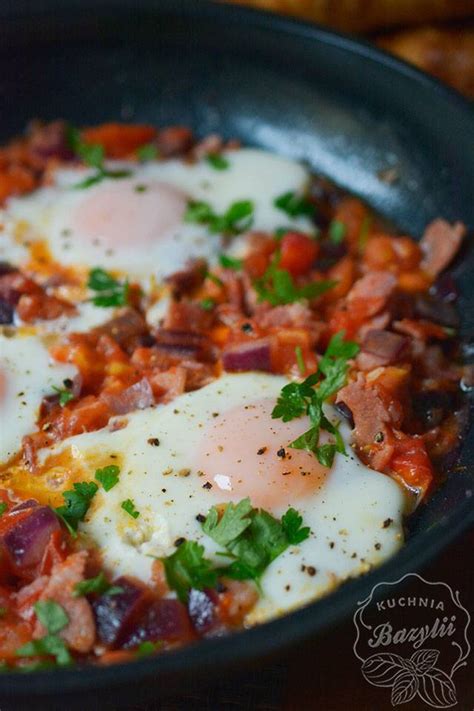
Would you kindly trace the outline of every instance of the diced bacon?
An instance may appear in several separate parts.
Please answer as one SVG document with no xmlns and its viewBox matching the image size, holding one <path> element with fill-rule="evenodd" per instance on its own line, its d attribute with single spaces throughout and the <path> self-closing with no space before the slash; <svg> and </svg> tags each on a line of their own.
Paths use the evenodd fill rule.
<svg viewBox="0 0 474 711">
<path fill-rule="evenodd" d="M 28 294 L 24 294 L 20 296 L 17 306 L 17 313 L 20 319 L 27 323 L 37 320 L 52 320 L 58 318 L 63 315 L 73 316 L 77 311 L 75 306 L 59 299 L 53 296 L 48 295 L 41 290 L 36 293 Z"/>
<path fill-rule="evenodd" d="M 185 391 L 186 381 L 186 371 L 183 367 L 177 366 L 170 369 L 164 372 L 153 373 L 149 378 L 154 395 L 159 398 L 161 402 L 169 402 Z"/>
<path fill-rule="evenodd" d="M 103 393 L 101 397 L 107 404 L 113 414 L 117 415 L 126 414 L 134 410 L 144 409 L 151 406 L 154 402 L 153 392 L 149 382 L 146 378 L 142 378 L 141 380 L 118 393 Z"/>
<path fill-rule="evenodd" d="M 391 434 L 391 427 L 400 427 L 402 419 L 402 411 L 399 403 L 386 396 L 382 389 L 370 386 L 362 374 L 359 374 L 356 380 L 350 383 L 338 392 L 337 401 L 342 402 L 352 411 L 355 427 L 355 437 L 357 445 L 369 456 L 372 466 L 377 469 L 383 469 L 388 463 L 393 453 L 393 444 Z"/>
<path fill-rule="evenodd" d="M 140 337 L 147 333 L 147 326 L 145 320 L 135 309 L 127 308 L 122 311 L 118 316 L 92 330 L 92 334 L 98 336 L 109 336 L 122 348 L 127 351 L 131 351 L 138 346 Z"/>
<path fill-rule="evenodd" d="M 374 329 L 367 332 L 361 347 L 361 351 L 358 356 L 356 361 L 358 367 L 362 370 L 371 370 L 378 367 L 392 364 L 397 362 L 407 353 L 409 345 L 409 339 L 401 335 L 383 330 Z"/>
<path fill-rule="evenodd" d="M 431 276 L 435 277 L 449 265 L 457 253 L 461 245 L 463 238 L 466 233 L 466 228 L 463 223 L 457 222 L 452 225 L 445 220 L 440 218 L 433 221 L 426 228 L 420 243 L 423 254 L 423 259 L 421 263 L 421 268 Z"/>
<path fill-rule="evenodd" d="M 397 280 L 395 276 L 389 272 L 383 271 L 374 271 L 369 273 L 357 280 L 347 296 L 347 301 L 349 313 L 353 311 L 358 315 L 363 314 L 365 318 L 374 316 L 384 309 L 395 290 L 397 285 Z"/>
<path fill-rule="evenodd" d="M 196 144 L 193 149 L 192 154 L 196 160 L 201 160 L 210 155 L 216 155 L 224 148 L 223 139 L 217 134 L 210 134 Z"/>
<path fill-rule="evenodd" d="M 357 334 L 360 341 L 363 341 L 367 334 L 369 332 L 374 329 L 384 329 L 388 327 L 390 323 L 391 319 L 390 313 L 388 311 L 384 311 L 364 323 L 359 329 Z"/>
<path fill-rule="evenodd" d="M 203 284 L 207 270 L 207 263 L 205 259 L 194 259 L 183 269 L 170 275 L 166 280 L 170 286 L 175 297 L 191 293 Z"/>
<path fill-rule="evenodd" d="M 184 301 L 172 301 L 163 323 L 164 329 L 192 332 L 202 332 L 206 331 L 211 327 L 213 319 L 213 314 L 205 310 L 197 303 L 182 300 Z"/>
<path fill-rule="evenodd" d="M 448 336 L 446 329 L 439 325 L 430 321 L 419 319 L 420 320 L 405 319 L 393 322 L 393 328 L 397 331 L 422 341 L 426 341 L 432 339 L 445 340 Z"/>
<path fill-rule="evenodd" d="M 172 157 L 182 155 L 190 149 L 194 141 L 193 134 L 189 128 L 181 126 L 172 126 L 160 130 L 154 142 L 158 149 L 160 156 L 164 158 Z"/>
<path fill-rule="evenodd" d="M 42 600 L 52 600 L 58 603 L 65 611 L 69 619 L 68 625 L 59 633 L 71 649 L 78 652 L 85 653 L 90 651 L 95 641 L 95 625 L 91 607 L 85 597 L 73 597 L 74 586 L 83 580 L 88 555 L 87 551 L 80 551 L 69 556 L 65 561 L 54 566 L 47 583 L 39 597 Z M 43 637 L 47 632 L 38 619 L 32 636 L 37 639 Z"/>
</svg>

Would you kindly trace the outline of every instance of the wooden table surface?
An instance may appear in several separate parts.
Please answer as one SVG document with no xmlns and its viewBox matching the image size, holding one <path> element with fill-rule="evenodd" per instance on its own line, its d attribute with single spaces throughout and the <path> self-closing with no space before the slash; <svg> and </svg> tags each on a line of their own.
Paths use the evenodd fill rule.
<svg viewBox="0 0 474 711">
<path fill-rule="evenodd" d="M 192 708 L 207 711 L 307 711 L 391 711 L 390 690 L 370 686 L 361 675 L 360 664 L 353 654 L 354 624 L 350 620 L 272 664 L 262 666 L 242 676 L 211 680 L 204 690 L 197 692 L 183 690 L 179 697 L 143 706 L 132 707 L 126 711 L 187 711 Z M 453 544 L 434 562 L 421 571 L 427 580 L 446 582 L 454 589 L 459 591 L 462 604 L 474 615 L 474 529 Z M 474 653 L 472 653 L 467 667 L 456 674 L 458 702 L 453 711 L 474 711 Z M 431 707 L 418 700 L 396 707 L 405 711 L 429 711 Z M 474 621 L 470 628 L 470 642 L 474 649 Z M 416 585 L 406 590 L 407 594 L 416 594 Z"/>
</svg>

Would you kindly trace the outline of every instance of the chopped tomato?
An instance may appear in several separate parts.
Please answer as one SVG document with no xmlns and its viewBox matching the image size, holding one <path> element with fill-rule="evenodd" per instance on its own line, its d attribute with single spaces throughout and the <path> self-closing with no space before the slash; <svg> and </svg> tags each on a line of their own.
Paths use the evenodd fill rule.
<svg viewBox="0 0 474 711">
<path fill-rule="evenodd" d="M 122 158 L 126 157 L 141 146 L 150 142 L 156 137 L 156 129 L 151 126 L 114 123 L 107 123 L 99 126 L 86 129 L 81 133 L 85 142 L 92 144 L 99 144 L 104 147 L 106 155 L 111 158 Z"/>
<path fill-rule="evenodd" d="M 316 240 L 304 234 L 297 232 L 287 232 L 283 237 L 281 243 L 281 256 L 279 264 L 280 268 L 284 269 L 291 273 L 294 277 L 305 274 L 311 269 L 319 252 L 319 246 Z"/>
<path fill-rule="evenodd" d="M 395 444 L 395 452 L 390 462 L 390 467 L 408 487 L 419 490 L 420 494 L 424 496 L 432 484 L 433 480 L 433 470 L 423 440 L 417 437 L 402 436 Z"/>
</svg>

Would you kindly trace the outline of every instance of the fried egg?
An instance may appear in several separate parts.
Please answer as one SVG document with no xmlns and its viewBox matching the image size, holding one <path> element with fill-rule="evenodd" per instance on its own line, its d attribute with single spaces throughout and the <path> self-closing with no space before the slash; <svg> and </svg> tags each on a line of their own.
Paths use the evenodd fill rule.
<svg viewBox="0 0 474 711">
<path fill-rule="evenodd" d="M 17 334 L 8 336 L 0 333 L 0 418 L 2 422 L 0 436 L 0 463 L 7 461 L 20 449 L 22 437 L 34 431 L 43 396 L 54 394 L 54 388 L 64 388 L 64 379 L 73 379 L 77 372 L 73 365 L 55 363 L 50 356 L 46 346 L 38 336 Z"/>
<path fill-rule="evenodd" d="M 181 160 L 155 161 L 143 164 L 108 163 L 110 169 L 130 170 L 130 176 L 119 179 L 106 178 L 86 188 L 76 187 L 93 173 L 82 168 L 56 170 L 53 184 L 25 197 L 10 199 L 6 212 L 14 232 L 21 225 L 21 234 L 11 246 L 14 262 L 18 264 L 19 250 L 23 246 L 25 261 L 31 243 L 38 240 L 45 241 L 51 259 L 63 265 L 90 269 L 97 266 L 118 273 L 126 273 L 129 278 L 143 282 L 151 277 L 158 280 L 183 267 L 190 258 L 203 257 L 213 262 L 223 247 L 222 236 L 210 233 L 207 225 L 188 222 L 185 216 L 189 201 L 203 201 L 209 204 L 216 214 L 221 215 L 236 201 L 251 200 L 254 205 L 252 229 L 271 231 L 282 225 L 311 230 L 311 224 L 305 217 L 291 218 L 274 205 L 275 198 L 287 192 L 303 193 L 310 179 L 307 170 L 297 163 L 257 149 L 242 149 L 225 153 L 228 164 L 227 170 L 216 170 L 206 161 L 190 164 Z"/>
<path fill-rule="evenodd" d="M 288 382 L 284 377 L 265 374 L 247 373 L 225 375 L 199 390 L 182 395 L 169 404 L 134 413 L 103 430 L 79 435 L 40 453 L 45 482 L 51 466 L 60 467 L 72 477 L 63 483 L 93 478 L 96 467 L 114 463 L 120 467 L 119 483 L 107 492 L 100 488 L 80 529 L 101 549 L 105 567 L 112 575 L 131 574 L 149 582 L 153 557 L 172 554 L 181 538 L 197 541 L 204 546 L 206 555 L 222 565 L 217 544 L 203 532 L 199 522 L 212 506 L 249 497 L 253 506 L 264 508 L 279 518 L 291 505 L 301 514 L 312 535 L 305 541 L 289 548 L 268 567 L 261 580 L 262 596 L 245 621 L 249 624 L 263 621 L 324 595 L 346 579 L 360 574 L 394 554 L 403 543 L 402 518 L 405 507 L 404 493 L 394 480 L 363 465 L 352 452 L 348 427 L 340 425 L 348 455 L 337 454 L 330 470 L 322 466 L 312 454 L 287 446 L 310 426 L 307 417 L 287 422 L 270 417 L 281 388 Z M 121 505 L 129 498 L 139 515 L 134 519 Z M 57 500 L 57 493 L 42 491 L 43 501 Z M 334 419 L 334 414 L 328 406 L 327 415 Z"/>
</svg>

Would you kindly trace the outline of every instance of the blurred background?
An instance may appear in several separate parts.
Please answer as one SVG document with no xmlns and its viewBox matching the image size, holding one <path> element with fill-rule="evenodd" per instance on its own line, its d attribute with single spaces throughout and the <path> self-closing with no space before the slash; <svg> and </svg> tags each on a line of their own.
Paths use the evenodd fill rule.
<svg viewBox="0 0 474 711">
<path fill-rule="evenodd" d="M 474 101 L 474 0 L 226 0 L 226 1 L 287 15 L 325 25 L 338 30 L 362 36 L 429 73 L 456 89 Z"/>
</svg>

